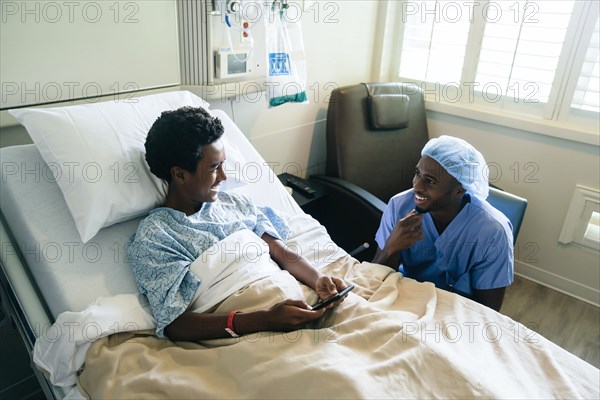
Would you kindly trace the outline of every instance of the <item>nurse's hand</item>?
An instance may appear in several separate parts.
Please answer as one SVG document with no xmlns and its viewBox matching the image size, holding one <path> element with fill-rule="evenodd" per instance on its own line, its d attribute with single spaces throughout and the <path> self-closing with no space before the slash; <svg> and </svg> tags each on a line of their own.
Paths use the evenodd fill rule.
<svg viewBox="0 0 600 400">
<path fill-rule="evenodd" d="M 398 270 L 399 252 L 412 246 L 418 241 L 423 239 L 422 220 L 424 214 L 418 214 L 414 209 L 403 218 L 397 221 L 385 244 L 383 250 L 378 247 L 372 262 L 388 266 L 394 270 Z"/>
<path fill-rule="evenodd" d="M 418 241 L 422 240 L 423 238 L 422 222 L 423 214 L 419 214 L 414 210 L 413 210 L 403 218 L 397 221 L 389 237 L 386 242 L 384 250 L 387 250 L 391 255 L 401 250 L 407 249 L 414 245 Z"/>
</svg>

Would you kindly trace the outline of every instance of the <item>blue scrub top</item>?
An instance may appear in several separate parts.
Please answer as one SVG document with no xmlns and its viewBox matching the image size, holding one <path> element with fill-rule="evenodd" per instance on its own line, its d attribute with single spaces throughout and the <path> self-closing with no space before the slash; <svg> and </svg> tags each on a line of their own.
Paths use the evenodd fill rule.
<svg viewBox="0 0 600 400">
<path fill-rule="evenodd" d="M 399 269 L 404 275 L 421 281 L 433 282 L 437 287 L 459 293 L 472 298 L 473 289 L 489 289 L 505 287 L 513 282 L 514 260 L 512 227 L 509 220 L 499 211 L 494 208 L 487 202 L 466 194 L 470 200 L 443 232 L 439 235 L 430 214 L 425 214 L 422 220 L 424 238 L 408 249 L 400 251 Z M 410 189 L 391 198 L 385 210 L 375 239 L 382 250 L 397 221 L 405 216 L 415 208 L 414 191 Z"/>
</svg>

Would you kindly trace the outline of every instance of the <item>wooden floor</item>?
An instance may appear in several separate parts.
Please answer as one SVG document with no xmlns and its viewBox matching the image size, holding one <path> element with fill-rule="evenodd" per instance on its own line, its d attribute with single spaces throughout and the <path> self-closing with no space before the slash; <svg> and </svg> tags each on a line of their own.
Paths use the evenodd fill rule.
<svg viewBox="0 0 600 400">
<path fill-rule="evenodd" d="M 518 276 L 515 276 L 515 281 L 507 290 L 501 312 L 542 335 L 556 344 L 600 369 L 600 308 Z"/>
</svg>

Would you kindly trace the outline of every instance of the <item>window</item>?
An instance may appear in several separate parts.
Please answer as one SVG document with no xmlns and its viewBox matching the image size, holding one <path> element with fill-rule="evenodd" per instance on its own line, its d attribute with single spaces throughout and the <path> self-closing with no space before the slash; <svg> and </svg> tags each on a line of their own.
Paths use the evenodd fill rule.
<svg viewBox="0 0 600 400">
<path fill-rule="evenodd" d="M 502 95 L 530 102 L 547 102 L 557 68 L 558 62 L 574 3 L 565 1 L 551 2 L 543 7 L 529 1 L 500 1 L 495 12 L 496 18 L 488 11 L 484 19 L 488 21 L 485 26 L 475 81 L 485 85 L 496 85 Z"/>
<path fill-rule="evenodd" d="M 560 123 L 577 119 L 597 134 L 598 114 L 600 107 L 598 10 L 600 6 L 598 0 L 490 0 L 461 2 L 446 0 L 405 1 L 398 6 L 397 13 L 400 18 L 396 75 L 392 78 L 415 83 L 424 88 L 427 99 L 437 103 L 473 103 L 486 109 L 501 109 L 508 112 Z"/>
<path fill-rule="evenodd" d="M 577 185 L 570 204 L 559 238 L 559 242 L 567 245 L 574 244 L 592 249 L 596 251 L 600 251 L 600 191 L 584 187 Z"/>
<path fill-rule="evenodd" d="M 419 5 L 433 12 L 432 18 L 424 18 L 420 12 L 407 14 L 404 30 L 404 37 L 402 45 L 402 56 L 400 60 L 400 76 L 410 77 L 421 81 L 436 82 L 460 82 L 464 57 L 469 30 L 469 18 L 459 18 L 448 15 L 446 19 L 439 16 L 440 9 L 436 1 L 427 1 Z M 462 17 L 464 10 L 457 8 L 454 15 Z M 450 59 L 453 63 L 447 63 Z"/>
</svg>

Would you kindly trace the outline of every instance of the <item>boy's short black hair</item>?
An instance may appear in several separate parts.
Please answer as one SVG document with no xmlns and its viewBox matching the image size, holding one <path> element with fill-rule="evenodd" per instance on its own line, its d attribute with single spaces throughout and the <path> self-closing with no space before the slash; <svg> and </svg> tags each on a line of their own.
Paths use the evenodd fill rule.
<svg viewBox="0 0 600 400">
<path fill-rule="evenodd" d="M 198 162 L 203 158 L 202 146 L 215 142 L 222 136 L 224 130 L 221 122 L 218 118 L 211 116 L 204 108 L 183 107 L 176 110 L 163 112 L 159 118 L 155 121 L 150 129 L 145 142 L 146 159 L 152 173 L 158 177 L 167 181 L 171 182 L 171 167 L 177 166 L 191 172 L 196 171 Z"/>
</svg>

